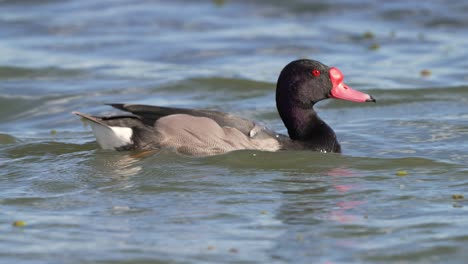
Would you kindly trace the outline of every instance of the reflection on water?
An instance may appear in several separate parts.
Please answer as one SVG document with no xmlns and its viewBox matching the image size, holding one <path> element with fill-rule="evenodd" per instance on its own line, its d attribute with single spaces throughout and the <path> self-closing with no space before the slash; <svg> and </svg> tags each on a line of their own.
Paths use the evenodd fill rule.
<svg viewBox="0 0 468 264">
<path fill-rule="evenodd" d="M 107 151 L 98 151 L 95 158 L 92 163 L 91 171 L 97 173 L 93 176 L 98 176 L 111 181 L 105 184 L 107 185 L 103 188 L 109 188 L 113 189 L 117 188 L 121 190 L 128 189 L 135 187 L 131 178 L 145 172 L 144 171 L 142 166 L 145 158 L 156 154 L 156 151 L 141 151 L 132 153 L 126 152 L 122 153 Z"/>
<path fill-rule="evenodd" d="M 356 216 L 351 212 L 366 202 L 350 199 L 352 193 L 363 189 L 363 187 L 352 183 L 346 177 L 354 178 L 359 177 L 358 173 L 349 168 L 332 168 L 315 173 L 311 176 L 302 175 L 292 176 L 294 178 L 281 181 L 288 184 L 293 183 L 294 188 L 282 192 L 284 196 L 284 203 L 281 208 L 279 217 L 287 223 L 317 224 L 323 221 L 335 221 L 339 223 L 352 223 L 362 218 Z M 328 197 L 337 197 L 331 201 Z M 294 183 L 301 183 L 299 185 Z"/>
</svg>

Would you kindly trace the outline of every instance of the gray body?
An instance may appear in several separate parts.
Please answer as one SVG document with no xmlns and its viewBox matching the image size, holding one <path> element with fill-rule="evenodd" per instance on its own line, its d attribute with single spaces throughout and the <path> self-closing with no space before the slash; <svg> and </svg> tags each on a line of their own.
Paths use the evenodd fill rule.
<svg viewBox="0 0 468 264">
<path fill-rule="evenodd" d="M 124 116 L 101 117 L 91 116 L 77 112 L 76 114 L 90 121 L 98 143 L 103 149 L 126 150 L 140 149 L 145 150 L 167 148 L 183 154 L 198 156 L 206 156 L 220 154 L 232 151 L 246 149 L 268 151 L 279 151 L 283 145 L 280 141 L 289 140 L 286 136 L 277 134 L 272 131 L 260 126 L 252 121 L 233 115 L 216 111 L 164 107 L 141 105 L 119 104 L 111 104 L 115 108 L 132 113 L 132 115 Z"/>
</svg>

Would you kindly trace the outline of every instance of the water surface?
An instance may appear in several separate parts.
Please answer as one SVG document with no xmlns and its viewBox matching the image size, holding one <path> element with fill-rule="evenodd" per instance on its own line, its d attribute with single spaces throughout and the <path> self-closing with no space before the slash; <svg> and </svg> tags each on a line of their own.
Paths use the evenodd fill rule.
<svg viewBox="0 0 468 264">
<path fill-rule="evenodd" d="M 464 263 L 468 257 L 468 216 L 466 199 L 454 199 L 453 195 L 468 195 L 468 57 L 466 51 L 468 44 L 468 4 L 461 1 L 429 1 L 414 3 L 403 1 L 192 1 L 24 1 L 0 1 L 0 184 L 3 188 L 0 197 L 0 261 L 7 263 L 380 263 Z M 70 113 L 75 110 L 95 114 L 118 113 L 104 103 L 136 103 L 223 110 L 261 121 L 277 131 L 286 132 L 275 108 L 274 92 L 277 76 L 284 65 L 297 58 L 312 58 L 342 69 L 348 85 L 377 97 L 378 104 L 358 104 L 340 101 L 325 101 L 316 106 L 320 115 L 336 132 L 343 148 L 343 155 L 302 152 L 269 153 L 254 151 L 241 151 L 213 157 L 191 158 L 164 151 L 154 155 L 129 152 L 121 153 L 99 150 L 88 127 Z M 26 226 L 20 228 L 11 226 L 17 220 L 25 220 Z"/>
</svg>

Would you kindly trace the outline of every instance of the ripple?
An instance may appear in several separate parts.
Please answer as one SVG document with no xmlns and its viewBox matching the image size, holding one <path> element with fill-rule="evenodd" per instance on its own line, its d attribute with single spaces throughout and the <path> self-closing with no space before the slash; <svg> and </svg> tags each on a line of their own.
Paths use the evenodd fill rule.
<svg viewBox="0 0 468 264">
<path fill-rule="evenodd" d="M 12 66 L 0 66 L 0 80 L 19 79 L 29 79 L 27 80 L 36 79 L 49 79 L 54 78 L 61 79 L 73 77 L 77 77 L 83 74 L 84 72 L 80 70 L 65 69 L 61 69 L 56 67 L 34 68 L 27 68 Z"/>
<path fill-rule="evenodd" d="M 184 262 L 294 263 L 413 262 L 417 263 L 466 262 L 465 245 L 467 240 L 466 199 L 453 200 L 453 194 L 467 195 L 466 137 L 467 133 L 467 4 L 462 1 L 390 2 L 354 1 L 181 1 L 62 1 L 0 0 L 2 14 L 0 20 L 0 181 L 2 188 L 0 195 L 0 258 L 6 262 L 55 262 L 65 260 L 88 263 Z M 101 104 L 116 102 L 141 103 L 216 109 L 270 122 L 270 126 L 287 133 L 275 109 L 274 89 L 278 74 L 287 62 L 302 57 L 317 59 L 342 70 L 349 85 L 377 97 L 377 104 L 360 104 L 328 100 L 315 106 L 320 115 L 335 131 L 344 151 L 342 155 L 298 151 L 280 152 L 239 151 L 213 157 L 193 158 L 165 151 L 144 155 L 138 152 L 113 152 L 99 149 L 89 129 L 69 113 L 74 109 L 100 115 L 117 112 Z M 21 228 L 10 226 L 15 220 L 24 220 L 27 224 Z"/>
<path fill-rule="evenodd" d="M 17 142 L 17 139 L 14 137 L 10 135 L 6 134 L 1 134 L 0 132 L 0 145 L 3 144 L 13 144 Z"/>
</svg>

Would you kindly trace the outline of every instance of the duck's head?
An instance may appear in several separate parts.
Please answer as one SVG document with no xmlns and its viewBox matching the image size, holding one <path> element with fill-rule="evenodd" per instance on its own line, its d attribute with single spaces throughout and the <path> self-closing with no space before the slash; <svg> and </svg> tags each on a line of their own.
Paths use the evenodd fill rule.
<svg viewBox="0 0 468 264">
<path fill-rule="evenodd" d="M 277 106 L 280 113 L 283 108 L 288 107 L 311 108 L 313 104 L 324 99 L 331 98 L 346 100 L 356 102 L 373 102 L 377 101 L 372 96 L 353 89 L 344 83 L 344 76 L 338 68 L 334 67 L 329 67 L 317 61 L 305 59 L 293 61 L 285 66 L 280 75 L 277 83 L 276 98 Z"/>
<path fill-rule="evenodd" d="M 329 67 L 317 61 L 304 59 L 294 61 L 285 66 L 280 75 L 277 83 L 276 100 L 278 111 L 288 131 L 290 138 L 309 141 L 314 140 L 321 140 L 329 142 L 336 142 L 334 133 L 315 113 L 312 106 L 319 101 L 329 98 L 339 99 L 357 102 L 375 102 L 376 100 L 371 96 L 353 89 L 343 82 L 344 77 L 340 70 L 334 67 Z"/>
</svg>

